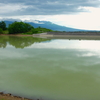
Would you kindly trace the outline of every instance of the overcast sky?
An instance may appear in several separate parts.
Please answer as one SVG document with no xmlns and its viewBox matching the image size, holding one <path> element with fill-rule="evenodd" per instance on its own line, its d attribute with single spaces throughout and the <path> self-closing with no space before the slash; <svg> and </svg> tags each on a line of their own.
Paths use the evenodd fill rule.
<svg viewBox="0 0 100 100">
<path fill-rule="evenodd" d="M 81 29 L 98 30 L 100 30 L 100 0 L 0 0 L 0 19 L 5 18 L 14 18 L 24 20 L 41 20 L 50 21 L 57 24 L 65 26 L 70 27 Z"/>
</svg>

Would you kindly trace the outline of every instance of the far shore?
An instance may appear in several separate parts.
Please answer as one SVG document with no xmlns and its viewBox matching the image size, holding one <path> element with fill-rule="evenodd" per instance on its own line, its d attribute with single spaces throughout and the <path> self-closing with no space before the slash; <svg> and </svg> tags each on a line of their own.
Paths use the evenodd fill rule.
<svg viewBox="0 0 100 100">
<path fill-rule="evenodd" d="M 74 39 L 99 39 L 100 41 L 100 33 L 98 33 L 98 34 L 94 32 L 92 34 L 88 33 L 90 34 L 87 34 L 83 33 L 85 34 L 79 33 L 78 34 L 74 32 L 71 33 L 67 32 L 63 33 L 65 32 L 57 33 L 59 32 L 46 32 L 46 33 L 32 34 L 33 35 L 23 34 L 0 34 L 0 36 L 30 36 L 42 38 L 52 38 L 50 39 L 55 38 L 56 40 L 56 38 L 60 39 L 61 38 Z"/>
<path fill-rule="evenodd" d="M 32 36 L 34 35 L 22 34 L 0 34 L 0 36 Z"/>
<path fill-rule="evenodd" d="M 67 34 L 67 31 L 66 34 L 60 34 L 58 33 L 57 35 L 56 31 L 53 35 L 52 32 L 50 33 L 45 33 L 37 34 L 33 34 L 34 37 L 41 37 L 39 38 L 43 37 L 42 38 L 55 39 L 96 39 L 100 40 L 100 35 L 96 34 L 88 34 L 90 35 L 84 34 L 78 34 L 80 33 L 76 34 Z"/>
</svg>

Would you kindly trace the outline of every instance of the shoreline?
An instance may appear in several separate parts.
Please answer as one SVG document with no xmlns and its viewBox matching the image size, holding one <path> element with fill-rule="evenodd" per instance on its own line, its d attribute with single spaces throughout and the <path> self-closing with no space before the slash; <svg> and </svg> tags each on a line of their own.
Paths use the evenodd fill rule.
<svg viewBox="0 0 100 100">
<path fill-rule="evenodd" d="M 30 35 L 18 34 L 0 34 L 0 36 L 32 36 L 34 35 Z"/>
<path fill-rule="evenodd" d="M 16 34 L 12 35 L 14 34 L 0 34 L 0 36 L 12 36 L 25 37 L 31 37 L 29 36 L 39 38 L 52 39 L 67 39 L 71 40 L 72 39 L 85 40 L 100 40 L 100 35 L 63 35 L 55 34 L 57 35 L 50 34 L 44 33 L 46 34 L 42 33 L 40 34 L 36 34 L 28 35 Z"/>
<path fill-rule="evenodd" d="M 0 92 L 0 100 L 33 100 L 35 99 L 31 99 L 24 97 L 12 95 L 13 94 L 9 93 Z M 38 98 L 37 100 L 39 100 Z"/>
<path fill-rule="evenodd" d="M 52 35 L 48 34 L 34 34 L 33 37 L 43 38 L 50 39 L 73 39 L 84 40 L 86 39 L 93 40 L 91 39 L 96 40 L 100 40 L 100 35 L 54 35 L 50 34 Z"/>
<path fill-rule="evenodd" d="M 12 36 L 25 37 L 31 37 L 29 36 L 39 38 L 52 39 L 67 39 L 72 40 L 70 39 L 84 40 L 100 40 L 100 35 L 94 34 L 96 35 L 90 34 L 92 35 L 83 35 L 79 34 L 81 35 L 77 34 L 73 34 L 75 35 L 71 34 L 72 35 L 67 34 L 61 34 L 63 35 L 59 34 L 55 34 L 57 35 L 54 34 L 42 33 L 41 33 L 40 34 L 36 34 L 28 35 L 24 34 L 26 35 L 20 34 L 0 34 L 0 36 Z"/>
<path fill-rule="evenodd" d="M 89 37 L 87 36 L 100 36 L 100 32 L 87 32 L 89 33 L 85 32 L 45 32 L 45 33 L 31 34 L 32 35 L 28 34 L 20 34 L 22 33 L 14 34 L 0 34 L 0 36 L 46 36 L 53 37 L 51 36 L 56 37 L 60 37 L 65 36 L 63 37 L 67 36 L 65 37 L 70 36 L 76 36 L 74 37 L 79 36 L 83 36 L 81 37 L 85 36 Z"/>
<path fill-rule="evenodd" d="M 67 36 L 65 37 L 69 36 L 67 37 L 72 36 L 76 36 L 74 37 L 79 36 L 83 36 L 81 37 L 86 36 L 88 37 L 89 36 L 100 36 L 100 34 L 94 34 L 96 33 L 91 34 L 93 33 L 89 34 L 83 34 L 79 33 L 81 34 L 77 33 L 79 34 L 75 33 L 74 34 L 70 33 L 70 34 L 66 32 L 66 34 L 62 33 L 58 33 L 54 32 L 56 33 L 50 32 L 52 33 L 47 32 L 46 33 L 32 34 L 31 35 L 25 34 L 0 34 L 0 36 L 43 36 L 56 37 L 61 37 L 65 36 L 63 37 Z"/>
<path fill-rule="evenodd" d="M 8 92 L 9 93 L 1 92 L 0 90 L 0 100 L 53 100 L 51 99 L 44 98 L 44 99 L 40 97 L 39 98 L 37 97 L 27 97 L 26 95 L 26 97 L 19 94 L 20 95 L 14 94 L 12 94 Z"/>
</svg>

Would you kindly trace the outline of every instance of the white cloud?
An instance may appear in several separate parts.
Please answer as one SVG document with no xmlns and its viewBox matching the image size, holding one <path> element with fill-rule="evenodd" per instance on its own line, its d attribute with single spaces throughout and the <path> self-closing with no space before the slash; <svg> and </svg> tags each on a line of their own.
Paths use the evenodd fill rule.
<svg viewBox="0 0 100 100">
<path fill-rule="evenodd" d="M 65 26 L 70 27 L 81 29 L 92 30 L 100 30 L 100 15 L 99 11 L 100 13 L 100 8 L 88 7 L 84 7 L 84 9 L 85 9 L 89 12 L 84 12 L 72 15 L 31 15 L 17 16 L 11 16 L 14 18 L 18 18 L 24 21 L 25 20 L 37 20 L 44 21 L 42 20 L 46 21 L 50 21 L 57 24 Z"/>
<path fill-rule="evenodd" d="M 0 59 L 4 59 L 8 58 L 11 59 L 16 58 L 20 58 L 25 57 L 23 58 L 28 57 L 28 55 L 24 53 L 20 52 L 12 51 L 8 49 L 8 50 L 1 49 L 0 52 Z M 9 47 L 10 47 L 10 46 L 9 45 Z"/>
<path fill-rule="evenodd" d="M 72 13 L 74 14 L 61 15 L 63 14 L 59 15 L 24 15 L 18 16 L 20 15 L 16 16 L 7 16 L 8 19 L 9 18 L 13 18 L 18 19 L 18 18 L 24 21 L 27 20 L 32 21 L 38 23 L 36 20 L 45 21 L 50 21 L 56 24 L 62 25 L 68 27 L 76 28 L 79 29 L 94 30 L 100 30 L 100 8 L 90 7 L 84 7 L 80 6 L 79 9 L 85 9 L 83 10 L 87 12 L 76 13 L 78 14 Z M 2 16 L 2 13 L 9 13 L 19 11 L 24 10 L 29 7 L 29 6 L 22 4 L 8 4 L 8 5 L 0 3 L 0 13 Z M 4 17 L 3 18 L 6 18 L 6 16 Z M 2 18 L 2 17 L 0 17 L 1 20 Z"/>
<path fill-rule="evenodd" d="M 84 50 L 96 52 L 99 52 L 100 51 L 100 47 L 98 46 L 100 43 L 100 41 L 90 40 L 89 41 L 87 40 L 82 41 L 76 40 L 54 40 L 50 42 L 47 42 L 35 43 L 29 47 L 26 48 L 45 48 L 49 49 L 47 48 L 52 49 L 50 48 L 55 49 L 71 49 Z"/>
<path fill-rule="evenodd" d="M 69 27 L 78 28 L 79 29 L 94 30 L 100 30 L 100 15 L 99 11 L 100 13 L 100 8 L 86 7 L 84 8 L 88 10 L 88 12 L 84 12 L 72 15 L 58 15 L 52 16 L 50 19 L 50 16 L 46 18 L 44 18 L 44 20 L 48 20 L 52 21 L 57 24 L 62 25 Z"/>
</svg>

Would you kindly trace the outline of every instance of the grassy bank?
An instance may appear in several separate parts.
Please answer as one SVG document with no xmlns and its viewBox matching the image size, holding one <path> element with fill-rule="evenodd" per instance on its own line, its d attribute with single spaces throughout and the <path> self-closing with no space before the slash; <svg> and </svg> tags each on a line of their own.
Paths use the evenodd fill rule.
<svg viewBox="0 0 100 100">
<path fill-rule="evenodd" d="M 2 93 L 4 92 L 0 92 L 0 100 L 32 100 L 34 99 L 30 99 L 18 96 L 15 96 L 9 93 L 7 94 Z M 38 100 L 39 100 L 39 99 L 38 98 Z"/>
</svg>

